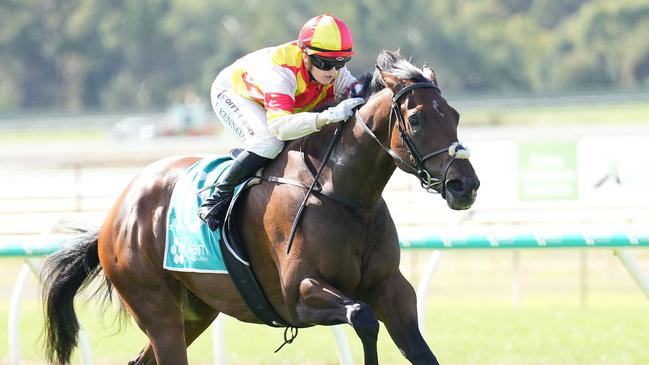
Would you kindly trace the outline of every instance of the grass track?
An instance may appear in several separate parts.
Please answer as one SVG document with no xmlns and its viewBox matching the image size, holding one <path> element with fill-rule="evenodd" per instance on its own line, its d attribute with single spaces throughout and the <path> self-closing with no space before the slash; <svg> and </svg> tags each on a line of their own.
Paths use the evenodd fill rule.
<svg viewBox="0 0 649 365">
<path fill-rule="evenodd" d="M 508 286 L 510 278 L 509 257 L 508 253 L 460 252 L 449 254 L 436 275 L 427 309 L 426 325 L 427 341 L 444 365 L 649 365 L 649 302 L 637 289 L 632 281 L 606 251 L 589 252 L 590 288 L 586 309 L 580 308 L 576 276 L 575 251 L 527 251 L 522 255 L 526 294 L 521 308 L 513 308 L 509 300 Z M 328 328 L 303 329 L 293 345 L 287 345 L 278 355 L 272 352 L 282 343 L 282 330 L 246 324 L 228 318 L 225 323 L 227 359 L 229 364 L 337 364 L 337 355 L 333 337 Z M 133 323 L 120 332 L 113 322 L 114 312 L 108 312 L 101 321 L 97 318 L 100 311 L 93 302 L 84 307 L 79 301 L 77 311 L 89 335 L 97 365 L 124 364 L 138 352 L 146 341 Z M 31 283 L 25 299 L 21 319 L 21 354 L 28 364 L 43 364 L 41 332 L 42 317 L 35 284 Z M 0 292 L 7 300 L 0 301 L 0 364 L 7 363 L 7 326 L 8 294 L 20 264 L 19 259 L 7 259 L 3 261 Z M 212 364 L 211 331 L 207 331 L 190 349 L 190 363 L 195 364 Z M 379 340 L 381 364 L 403 364 L 404 360 L 382 327 Z M 359 364 L 362 357 L 360 342 L 349 328 L 345 328 L 355 360 Z M 403 261 L 413 273 L 424 258 L 407 258 Z M 637 250 L 640 263 L 646 268 L 649 257 L 643 250 Z"/>
<path fill-rule="evenodd" d="M 443 364 L 459 365 L 482 364 L 506 365 L 543 364 L 585 365 L 606 364 L 643 365 L 649 363 L 649 343 L 646 334 L 649 327 L 649 307 L 635 298 L 626 297 L 599 303 L 596 307 L 585 310 L 554 305 L 545 307 L 538 303 L 533 306 L 513 309 L 505 302 L 480 307 L 458 303 L 431 304 L 428 309 L 427 340 Z M 226 344 L 228 364 L 337 364 L 337 357 L 333 338 L 328 328 L 302 329 L 294 344 L 288 345 L 278 354 L 273 354 L 274 349 L 281 344 L 282 331 L 255 325 L 243 324 L 227 318 L 226 325 Z M 140 350 L 145 338 L 132 324 L 118 334 L 108 315 L 101 321 L 97 321 L 97 308 L 89 308 L 79 316 L 88 333 L 97 364 L 123 364 Z M 23 358 L 30 363 L 42 364 L 42 339 L 39 339 L 41 323 L 40 308 L 32 301 L 23 308 L 21 345 Z M 212 360 L 211 337 L 208 331 L 190 349 L 190 362 L 194 364 L 209 364 Z M 404 362 L 382 327 L 379 345 L 381 363 L 394 364 Z M 345 329 L 353 350 L 354 362 L 361 362 L 362 356 L 360 342 L 350 329 Z M 0 325 L 5 328 L 7 305 L 2 304 Z M 0 336 L 2 355 L 6 353 L 6 336 Z M 0 363 L 7 363 L 3 355 L 0 359 Z"/>
</svg>

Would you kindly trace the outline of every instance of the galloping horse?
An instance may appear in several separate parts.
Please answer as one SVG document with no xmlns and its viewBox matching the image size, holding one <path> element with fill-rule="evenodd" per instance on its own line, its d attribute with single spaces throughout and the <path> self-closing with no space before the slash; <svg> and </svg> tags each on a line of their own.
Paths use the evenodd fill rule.
<svg viewBox="0 0 649 365">
<path fill-rule="evenodd" d="M 457 140 L 458 113 L 442 96 L 434 73 L 426 65 L 419 69 L 395 52 L 384 51 L 378 55 L 376 70 L 366 77 L 365 103 L 346 124 L 330 159 L 324 162 L 322 156 L 337 126 L 328 126 L 319 132 L 288 144 L 282 154 L 264 170 L 263 176 L 279 176 L 309 184 L 313 183 L 313 175 L 305 163 L 305 157 L 315 166 L 325 166 L 319 179 L 322 188 L 345 199 L 333 199 L 320 195 L 310 195 L 289 254 L 285 249 L 294 218 L 307 193 L 303 187 L 265 182 L 245 190 L 233 219 L 241 228 L 241 238 L 261 287 L 273 309 L 292 327 L 349 323 L 362 341 L 365 364 L 378 364 L 377 341 L 380 319 L 404 356 L 413 364 L 439 364 L 421 335 L 417 323 L 415 291 L 399 270 L 400 250 L 396 228 L 381 193 L 397 167 L 417 176 L 425 189 L 440 193 L 451 209 L 468 209 L 475 201 L 479 181 L 468 159 L 468 152 Z M 175 182 L 199 157 L 176 157 L 155 162 L 139 173 L 117 200 L 100 230 L 81 233 L 76 243 L 50 257 L 45 264 L 45 300 L 47 327 L 47 354 L 51 360 L 66 364 L 76 343 L 79 327 L 72 302 L 78 290 L 103 271 L 107 290 L 115 289 L 122 303 L 148 337 L 149 343 L 130 364 L 187 364 L 187 348 L 221 312 L 245 322 L 261 323 L 245 303 L 229 275 L 167 271 L 162 266 L 168 206 Z"/>
</svg>

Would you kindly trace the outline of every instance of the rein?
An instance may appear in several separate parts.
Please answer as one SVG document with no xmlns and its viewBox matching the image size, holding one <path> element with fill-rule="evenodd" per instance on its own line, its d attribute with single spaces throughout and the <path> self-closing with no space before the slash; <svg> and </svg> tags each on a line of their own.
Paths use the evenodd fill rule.
<svg viewBox="0 0 649 365">
<path fill-rule="evenodd" d="M 338 143 L 341 137 L 346 121 L 344 121 L 339 123 L 327 148 L 322 164 L 314 176 L 314 179 L 305 196 L 296 214 L 287 243 L 286 252 L 287 256 L 289 254 L 300 219 L 307 204 L 307 201 L 312 192 L 321 190 L 320 185 L 318 180 L 328 161 L 335 147 Z"/>
<path fill-rule="evenodd" d="M 447 191 L 445 183 L 449 169 L 456 159 L 468 159 L 469 156 L 468 149 L 459 142 L 454 142 L 450 146 L 438 149 L 422 156 L 416 147 L 406 130 L 406 124 L 399 107 L 399 100 L 408 93 L 413 90 L 423 88 L 431 88 L 440 92 L 440 88 L 431 82 L 418 82 L 407 86 L 398 91 L 393 97 L 391 107 L 388 123 L 388 130 L 392 131 L 392 119 L 395 114 L 397 121 L 397 126 L 402 140 L 406 146 L 411 159 L 415 164 L 414 166 L 400 158 L 391 148 L 385 146 L 367 126 L 357 110 L 355 115 L 357 120 L 363 127 L 364 131 L 368 133 L 395 162 L 400 167 L 404 170 L 412 173 L 417 176 L 422 187 L 429 193 L 440 193 L 444 199 Z M 443 174 L 441 179 L 433 177 L 424 164 L 427 159 L 440 155 L 447 151 L 450 157 L 443 169 Z M 440 191 L 435 188 L 441 186 Z M 463 150 L 465 153 L 458 153 Z"/>
</svg>

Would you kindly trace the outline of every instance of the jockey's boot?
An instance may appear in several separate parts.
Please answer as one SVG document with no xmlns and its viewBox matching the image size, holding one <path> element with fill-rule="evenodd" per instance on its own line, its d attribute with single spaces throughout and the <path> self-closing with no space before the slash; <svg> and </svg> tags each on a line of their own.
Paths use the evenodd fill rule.
<svg viewBox="0 0 649 365">
<path fill-rule="evenodd" d="M 214 231 L 222 224 L 233 194 L 234 188 L 241 182 L 254 175 L 257 170 L 273 159 L 266 158 L 245 150 L 243 150 L 235 158 L 226 174 L 217 185 L 211 196 L 204 201 L 198 211 L 199 218 L 208 224 L 209 228 Z"/>
</svg>

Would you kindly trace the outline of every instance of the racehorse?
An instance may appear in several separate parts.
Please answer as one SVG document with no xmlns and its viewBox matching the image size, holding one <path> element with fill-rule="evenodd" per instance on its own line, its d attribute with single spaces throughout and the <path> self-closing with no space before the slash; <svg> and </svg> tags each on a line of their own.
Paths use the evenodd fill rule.
<svg viewBox="0 0 649 365">
<path fill-rule="evenodd" d="M 415 291 L 399 270 L 400 250 L 396 228 L 381 193 L 397 167 L 418 177 L 424 189 L 440 193 L 451 209 L 467 209 L 475 202 L 479 181 L 468 159 L 468 152 L 457 140 L 458 113 L 441 95 L 434 72 L 426 65 L 419 69 L 396 52 L 384 51 L 378 55 L 376 69 L 365 78 L 365 104 L 344 124 L 338 144 L 326 162 L 322 156 L 338 126 L 331 125 L 305 138 L 288 143 L 283 153 L 264 170 L 263 175 L 279 176 L 309 184 L 315 179 L 304 160 L 323 168 L 319 180 L 323 190 L 335 193 L 336 199 L 314 194 L 309 197 L 289 253 L 285 250 L 293 221 L 307 192 L 302 186 L 264 182 L 245 191 L 233 218 L 241 230 L 241 238 L 261 287 L 273 309 L 293 327 L 349 323 L 361 339 L 365 364 L 378 364 L 377 341 L 380 319 L 404 356 L 413 364 L 439 364 L 421 335 L 417 322 Z M 84 231 L 77 237 L 78 241 L 48 258 L 44 267 L 44 294 L 47 328 L 47 354 L 50 360 L 66 365 L 76 344 L 79 327 L 73 305 L 75 294 L 103 271 L 106 290 L 115 289 L 122 303 L 150 341 L 130 364 L 187 364 L 187 348 L 221 312 L 245 322 L 261 323 L 245 303 L 229 275 L 167 271 L 162 265 L 165 242 L 166 214 L 175 181 L 200 157 L 172 157 L 153 163 L 139 173 L 116 201 L 101 229 Z"/>
</svg>

